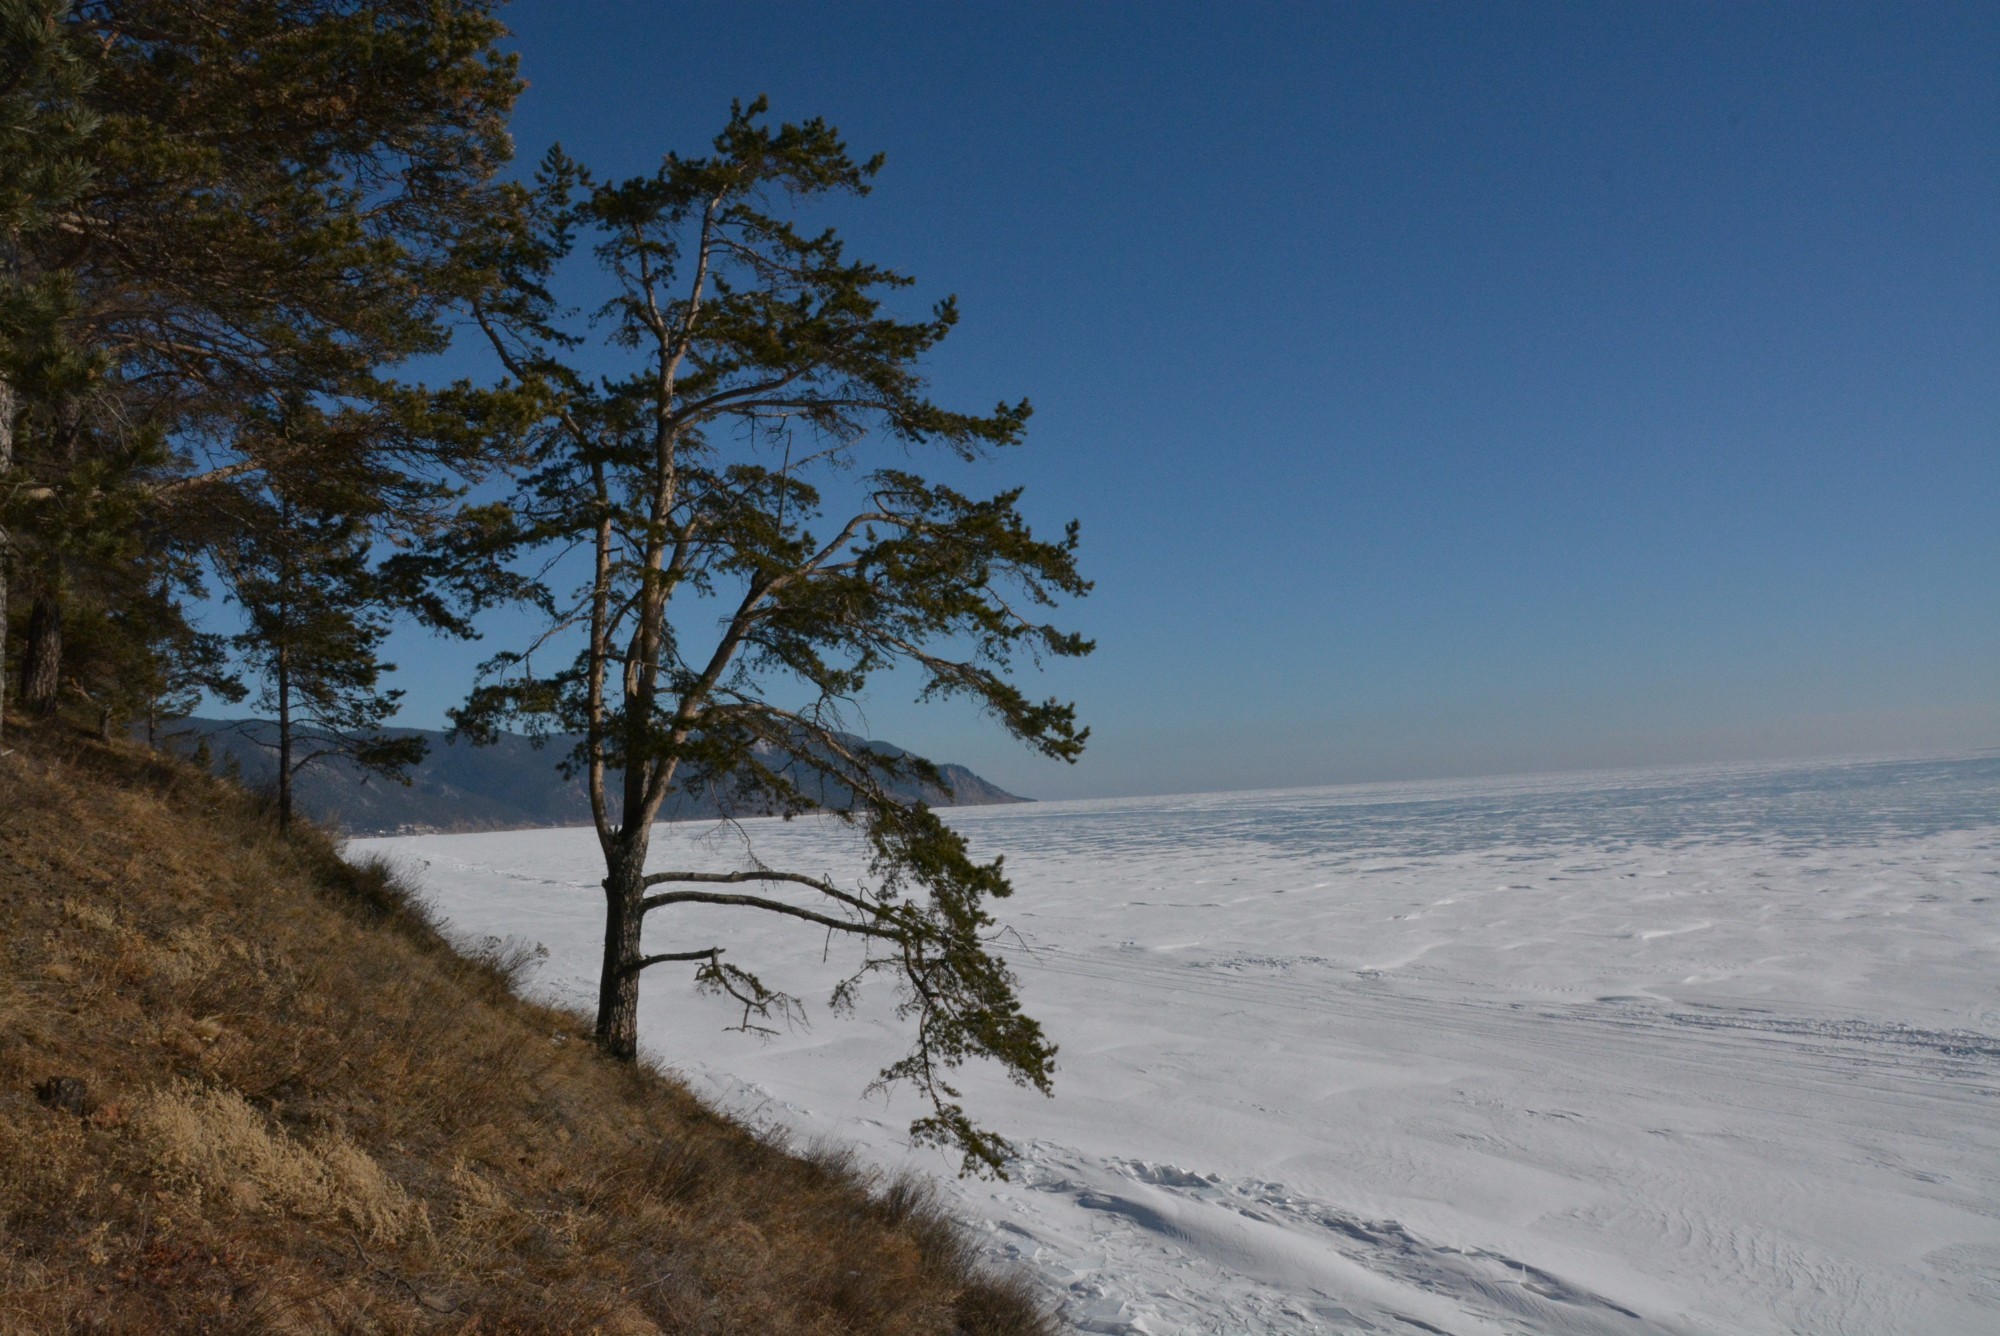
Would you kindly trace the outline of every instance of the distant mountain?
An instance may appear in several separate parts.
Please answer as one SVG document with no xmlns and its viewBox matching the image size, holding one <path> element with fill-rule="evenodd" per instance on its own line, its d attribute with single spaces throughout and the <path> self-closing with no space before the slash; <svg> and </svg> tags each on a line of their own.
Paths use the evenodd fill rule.
<svg viewBox="0 0 2000 1336">
<path fill-rule="evenodd" d="M 556 767 L 575 739 L 557 736 L 538 748 L 526 737 L 504 733 L 492 746 L 476 747 L 433 730 L 391 729 L 395 736 L 422 736 L 431 744 L 425 760 L 411 769 L 409 787 L 368 774 L 342 760 L 328 758 L 300 774 L 295 797 L 301 811 L 356 836 L 432 832 L 466 832 L 588 824 L 591 814 L 582 779 L 564 779 Z M 169 728 L 174 751 L 189 755 L 205 738 L 217 770 L 234 764 L 246 786 L 267 787 L 276 779 L 275 725 L 267 721 L 190 718 Z M 905 784 L 901 797 L 920 798 L 936 806 L 1012 803 L 1029 801 L 1006 792 L 960 765 L 939 766 L 948 790 Z M 722 814 L 713 795 L 675 793 L 660 812 L 663 820 L 698 819 Z M 889 755 L 906 754 L 887 743 L 854 739 L 851 744 Z M 842 807 L 851 795 L 834 785 L 821 798 L 828 807 Z"/>
</svg>

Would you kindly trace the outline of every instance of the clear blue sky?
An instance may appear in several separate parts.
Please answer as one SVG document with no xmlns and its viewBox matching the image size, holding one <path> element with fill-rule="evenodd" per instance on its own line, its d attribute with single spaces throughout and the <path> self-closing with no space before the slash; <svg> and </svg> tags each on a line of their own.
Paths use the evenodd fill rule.
<svg viewBox="0 0 2000 1336">
<path fill-rule="evenodd" d="M 645 171 L 669 148 L 700 152 L 735 98 L 768 93 L 779 117 L 823 116 L 889 164 L 873 197 L 840 217 L 856 253 L 917 275 L 921 300 L 955 291 L 966 318 L 932 369 L 940 399 L 971 408 L 1026 394 L 1038 407 L 1029 445 L 982 470 L 993 488 L 1022 482 L 1039 523 L 1080 517 L 1094 594 L 1069 613 L 1101 650 L 1044 678 L 1094 725 L 1092 752 L 1074 769 L 1028 759 L 967 711 L 913 707 L 893 691 L 869 701 L 868 730 L 1042 797 L 1321 783 L 1357 779 L 2000 744 L 2000 6 L 1971 5 L 628 4 L 519 0 L 508 13 L 530 86 L 515 123 L 524 162 L 556 140 L 606 174 Z M 407 723 L 437 724 L 478 653 L 399 636 Z"/>
</svg>

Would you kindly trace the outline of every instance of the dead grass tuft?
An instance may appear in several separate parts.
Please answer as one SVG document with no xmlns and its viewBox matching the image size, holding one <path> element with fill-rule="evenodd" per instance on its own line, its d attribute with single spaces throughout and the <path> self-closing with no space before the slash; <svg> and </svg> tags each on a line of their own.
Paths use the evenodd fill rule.
<svg viewBox="0 0 2000 1336">
<path fill-rule="evenodd" d="M 791 1155 L 716 1114 L 663 1074 L 601 1061 L 583 1040 L 584 1018 L 519 1000 L 511 989 L 534 960 L 532 948 L 502 940 L 461 956 L 388 864 L 345 864 L 329 839 L 309 831 L 282 841 L 257 800 L 163 756 L 83 740 L 45 726 L 12 736 L 0 765 L 0 1131 L 0 1333 L 257 1332 L 951 1333 L 1034 1336 L 1059 1330 L 1021 1281 L 988 1277 L 921 1179 L 876 1182 L 836 1151 Z"/>
<path fill-rule="evenodd" d="M 304 1144 L 273 1127 L 235 1091 L 180 1082 L 136 1098 L 130 1119 L 132 1134 L 151 1158 L 156 1181 L 184 1191 L 197 1203 L 206 1195 L 220 1195 L 241 1210 L 282 1209 L 309 1221 L 343 1221 L 369 1243 L 399 1242 L 421 1212 L 367 1153 L 339 1133 L 324 1133 Z"/>
</svg>

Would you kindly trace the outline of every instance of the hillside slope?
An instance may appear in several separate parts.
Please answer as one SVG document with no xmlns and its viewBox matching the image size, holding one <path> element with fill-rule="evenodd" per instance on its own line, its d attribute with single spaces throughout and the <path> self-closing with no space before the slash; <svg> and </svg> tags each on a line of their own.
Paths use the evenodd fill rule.
<svg viewBox="0 0 2000 1336">
<path fill-rule="evenodd" d="M 1014 1283 L 976 1275 L 964 1245 L 915 1184 L 866 1184 L 834 1155 L 788 1155 L 706 1109 L 668 1076 L 602 1061 L 581 1037 L 582 1018 L 515 998 L 504 956 L 472 961 L 452 951 L 380 868 L 351 868 L 315 833 L 284 842 L 242 791 L 135 747 L 105 747 L 42 730 L 0 761 L 0 1277 L 0 1333 L 377 1332 L 1031 1333 L 1054 1330 Z"/>
<path fill-rule="evenodd" d="M 591 818 L 582 780 L 563 778 L 556 766 L 576 739 L 558 735 L 538 748 L 526 737 L 504 733 L 492 746 L 457 744 L 437 730 L 389 729 L 393 736 L 420 736 L 429 744 L 426 758 L 411 768 L 408 786 L 372 776 L 334 757 L 302 771 L 298 780 L 299 809 L 352 835 L 521 829 L 586 824 Z M 184 755 L 205 739 L 217 765 L 233 761 L 245 786 L 255 790 L 270 784 L 275 773 L 275 725 L 265 721 L 192 718 L 172 725 L 173 746 Z M 958 764 L 938 767 L 945 787 L 903 785 L 902 794 L 939 806 L 1025 802 Z M 661 814 L 663 821 L 714 817 L 723 810 L 713 794 L 672 794 Z M 829 807 L 845 807 L 851 795 L 834 785 L 821 798 Z M 891 744 L 854 738 L 852 744 L 890 755 L 904 754 Z"/>
</svg>

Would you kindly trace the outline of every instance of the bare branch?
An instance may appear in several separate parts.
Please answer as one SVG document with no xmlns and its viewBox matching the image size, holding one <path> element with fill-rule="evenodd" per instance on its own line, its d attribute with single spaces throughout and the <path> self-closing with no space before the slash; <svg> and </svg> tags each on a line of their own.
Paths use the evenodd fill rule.
<svg viewBox="0 0 2000 1336">
<path fill-rule="evenodd" d="M 841 890 L 824 879 L 767 869 L 726 873 L 672 872 L 649 874 L 643 880 L 643 885 L 676 884 L 739 884 L 765 882 L 784 882 L 805 885 L 854 908 L 873 914 L 877 907 L 862 898 Z M 665 902 L 665 896 L 655 896 L 642 902 L 642 910 L 649 910 L 657 902 Z"/>
<path fill-rule="evenodd" d="M 754 908 L 802 919 L 849 934 L 901 941 L 904 935 L 892 928 L 837 918 L 783 902 L 762 897 L 691 891 L 678 891 L 649 896 L 642 902 L 642 908 L 648 911 L 665 905 L 687 903 Z"/>
<path fill-rule="evenodd" d="M 626 972 L 630 974 L 636 974 L 656 964 L 700 960 L 715 960 L 723 953 L 724 948 L 712 947 L 705 949 L 683 952 L 653 954 L 639 958 L 625 966 Z"/>
</svg>

